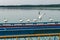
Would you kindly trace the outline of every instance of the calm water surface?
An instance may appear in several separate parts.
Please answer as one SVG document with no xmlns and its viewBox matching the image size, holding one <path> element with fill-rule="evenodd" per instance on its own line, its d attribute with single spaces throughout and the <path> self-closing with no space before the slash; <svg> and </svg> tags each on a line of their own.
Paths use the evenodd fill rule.
<svg viewBox="0 0 60 40">
<path fill-rule="evenodd" d="M 8 21 L 9 22 L 15 22 L 13 23 L 18 22 L 19 22 L 19 18 L 20 19 L 24 20 L 25 23 L 27 19 L 30 19 L 32 22 L 33 19 L 37 19 L 39 22 L 38 16 L 38 12 L 42 13 L 40 14 L 47 13 L 42 17 L 42 21 L 49 21 L 49 17 L 51 17 L 51 18 L 55 20 L 53 21 L 60 21 L 60 10 L 40 10 L 34 9 L 36 10 L 30 9 L 31 10 L 27 9 L 8 9 L 0 8 L 0 24 L 1 22 L 2 24 L 5 17 Z"/>
<path fill-rule="evenodd" d="M 34 19 L 38 19 L 39 22 L 38 16 L 38 12 L 42 13 L 40 14 L 47 13 L 43 16 L 42 21 L 49 21 L 49 17 L 51 17 L 51 18 L 55 20 L 53 21 L 60 21 L 60 10 L 40 10 L 34 9 L 36 10 L 30 9 L 31 10 L 27 9 L 6 9 L 0 8 L 0 23 L 4 23 L 3 19 L 4 20 L 5 17 L 7 19 L 9 23 L 14 23 L 12 22 L 17 23 L 19 22 L 19 19 L 23 19 L 25 23 L 26 21 L 26 19 L 31 19 L 31 21 Z M 50 36 L 51 40 L 57 40 L 60 38 L 57 36 L 53 37 L 55 36 L 51 37 Z M 40 40 L 49 40 L 49 37 L 40 37 Z M 37 37 L 33 37 L 29 39 L 32 40 L 33 39 L 34 40 L 38 40 Z M 20 40 L 28 40 L 28 38 L 23 39 L 25 38 L 17 38 Z M 8 38 L 10 39 L 5 39 L 7 40 L 16 40 L 16 38 Z M 4 40 L 4 39 L 0 39 L 0 40 Z M 55 39 L 55 38 L 56 38 L 57 39 Z"/>
</svg>

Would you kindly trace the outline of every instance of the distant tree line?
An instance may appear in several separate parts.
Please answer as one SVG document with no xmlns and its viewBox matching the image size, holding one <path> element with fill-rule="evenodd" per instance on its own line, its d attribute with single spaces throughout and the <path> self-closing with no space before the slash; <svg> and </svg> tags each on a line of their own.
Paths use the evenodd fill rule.
<svg viewBox="0 0 60 40">
<path fill-rule="evenodd" d="M 60 4 L 51 4 L 49 5 L 6 5 L 8 6 L 2 5 L 4 6 L 1 5 L 0 7 L 60 7 Z"/>
</svg>

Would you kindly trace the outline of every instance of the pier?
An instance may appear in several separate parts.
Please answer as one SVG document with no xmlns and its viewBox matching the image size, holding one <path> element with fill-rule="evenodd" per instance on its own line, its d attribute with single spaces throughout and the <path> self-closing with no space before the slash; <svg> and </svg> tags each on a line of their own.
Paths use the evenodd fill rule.
<svg viewBox="0 0 60 40">
<path fill-rule="evenodd" d="M 51 34 L 34 34 L 22 35 L 17 35 L 5 36 L 0 36 L 0 40 L 60 40 L 60 33 L 54 33 L 56 34 L 53 33 Z"/>
</svg>

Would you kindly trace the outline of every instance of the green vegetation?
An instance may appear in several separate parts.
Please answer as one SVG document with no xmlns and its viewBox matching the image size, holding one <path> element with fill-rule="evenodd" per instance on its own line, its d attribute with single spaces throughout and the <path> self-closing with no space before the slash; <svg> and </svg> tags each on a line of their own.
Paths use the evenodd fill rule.
<svg viewBox="0 0 60 40">
<path fill-rule="evenodd" d="M 3 6 L 5 5 L 1 6 L 0 7 L 60 7 L 60 4 L 51 4 L 49 5 L 11 5 Z"/>
</svg>

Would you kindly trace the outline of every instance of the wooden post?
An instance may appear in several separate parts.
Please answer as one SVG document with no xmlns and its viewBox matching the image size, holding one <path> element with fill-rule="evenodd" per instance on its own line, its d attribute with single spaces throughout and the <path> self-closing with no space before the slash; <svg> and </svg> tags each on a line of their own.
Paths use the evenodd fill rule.
<svg viewBox="0 0 60 40">
<path fill-rule="evenodd" d="M 16 40 L 18 40 L 18 37 L 16 37 Z"/>
<path fill-rule="evenodd" d="M 40 40 L 40 37 L 38 37 L 38 40 Z"/>
<path fill-rule="evenodd" d="M 30 37 L 28 37 L 28 40 L 30 40 Z"/>
<path fill-rule="evenodd" d="M 49 36 L 49 40 L 51 40 L 51 36 Z"/>
<path fill-rule="evenodd" d="M 4 37 L 4 40 L 6 40 L 6 37 Z"/>
<path fill-rule="evenodd" d="M 30 39 L 33 40 L 33 38 Z"/>
<path fill-rule="evenodd" d="M 23 39 L 26 40 L 26 38 Z"/>
<path fill-rule="evenodd" d="M 60 40 L 60 34 L 59 36 L 59 40 Z"/>
</svg>

